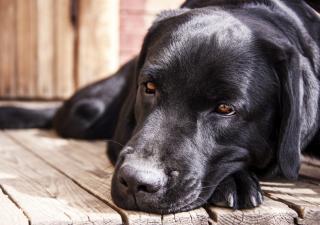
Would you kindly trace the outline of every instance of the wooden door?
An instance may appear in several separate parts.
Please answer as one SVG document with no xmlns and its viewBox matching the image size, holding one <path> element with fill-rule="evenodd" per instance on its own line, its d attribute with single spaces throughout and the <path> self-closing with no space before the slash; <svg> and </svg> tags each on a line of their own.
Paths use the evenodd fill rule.
<svg viewBox="0 0 320 225">
<path fill-rule="evenodd" d="M 119 11 L 119 0 L 0 0 L 0 98 L 12 98 L 53 99 L 69 97 L 76 89 L 105 76 L 115 71 L 118 66 L 119 39 L 118 35 Z"/>
</svg>

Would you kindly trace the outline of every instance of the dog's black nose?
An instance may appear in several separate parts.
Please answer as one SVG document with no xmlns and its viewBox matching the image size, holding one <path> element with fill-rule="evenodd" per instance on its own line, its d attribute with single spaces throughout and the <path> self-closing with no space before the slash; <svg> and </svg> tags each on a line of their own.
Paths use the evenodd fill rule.
<svg viewBox="0 0 320 225">
<path fill-rule="evenodd" d="M 126 165 L 122 167 L 121 167 L 119 171 L 119 181 L 122 186 L 126 188 L 128 193 L 133 194 L 137 193 L 138 192 L 155 193 L 159 191 L 164 185 L 165 179 L 164 174 L 159 170 L 152 168 L 141 167 L 141 168 Z"/>
</svg>

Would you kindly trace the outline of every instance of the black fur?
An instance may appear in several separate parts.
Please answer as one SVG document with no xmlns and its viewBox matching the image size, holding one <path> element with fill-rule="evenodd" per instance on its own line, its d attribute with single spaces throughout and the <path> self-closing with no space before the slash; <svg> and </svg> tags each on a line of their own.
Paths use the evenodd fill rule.
<svg viewBox="0 0 320 225">
<path fill-rule="evenodd" d="M 112 184 L 112 197 L 119 207 L 161 213 L 184 211 L 209 203 L 237 208 L 252 208 L 262 203 L 262 196 L 257 177 L 270 177 L 283 176 L 289 179 L 297 179 L 301 153 L 319 156 L 320 138 L 319 131 L 320 17 L 311 7 L 301 0 L 187 0 L 180 9 L 167 11 L 160 14 L 146 36 L 139 57 L 128 62 L 112 77 L 89 86 L 79 91 L 59 109 L 52 120 L 53 126 L 63 137 L 82 138 L 112 138 L 108 150 L 109 157 L 116 166 Z M 50 113 L 26 111 L 22 109 L 0 108 L 0 128 L 47 127 L 50 123 Z M 128 184 L 122 178 L 124 171 L 128 166 L 140 173 L 146 172 L 160 176 L 156 193 L 144 186 L 132 193 L 128 191 Z M 232 105 L 237 112 L 233 115 L 227 116 L 219 114 L 215 109 L 222 103 Z M 158 88 L 155 94 L 146 94 L 146 82 L 154 82 Z M 16 117 L 10 117 L 8 112 L 18 112 Z"/>
</svg>

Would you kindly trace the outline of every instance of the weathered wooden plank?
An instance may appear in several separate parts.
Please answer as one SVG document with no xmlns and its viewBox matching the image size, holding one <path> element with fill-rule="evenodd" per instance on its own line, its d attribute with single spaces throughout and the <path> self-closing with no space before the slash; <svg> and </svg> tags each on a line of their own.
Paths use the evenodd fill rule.
<svg viewBox="0 0 320 225">
<path fill-rule="evenodd" d="M 96 196 L 106 201 L 123 215 L 129 224 L 145 224 L 148 222 L 155 224 L 161 224 L 161 216 L 155 215 L 153 216 L 149 214 L 145 217 L 144 213 L 129 211 L 124 211 L 118 208 L 112 203 L 110 191 L 111 180 L 113 172 L 113 167 L 109 162 L 105 154 L 97 157 L 85 149 L 79 148 L 66 140 L 61 139 L 47 132 L 36 130 L 32 130 L 28 131 L 9 131 L 10 136 L 14 138 L 23 145 L 49 163 L 70 177 L 87 190 L 88 190 Z"/>
<path fill-rule="evenodd" d="M 1 146 L 0 153 L 0 168 L 2 179 L 0 179 L 0 183 L 3 188 L 11 197 L 24 211 L 28 216 L 32 224 L 93 224 L 121 224 L 122 222 L 120 215 L 108 206 L 81 188 L 68 178 L 31 153 L 26 150 L 7 136 L 4 132 L 0 132 L 0 140 Z"/>
<path fill-rule="evenodd" d="M 119 0 L 96 0 L 94 1 L 80 0 L 78 4 L 78 23 L 77 25 L 78 29 L 77 42 L 77 67 L 76 72 L 78 88 L 92 82 L 103 78 L 107 75 L 115 72 L 119 64 L 119 18 Z"/>
<path fill-rule="evenodd" d="M 36 20 L 37 16 L 35 0 L 26 0 L 22 1 L 16 1 L 16 15 L 17 47 L 17 54 L 16 58 L 17 62 L 17 87 L 16 91 L 17 95 L 27 97 L 33 97 L 35 94 L 35 87 L 37 75 L 37 63 L 36 61 L 37 57 L 36 42 L 37 44 L 36 31 Z"/>
<path fill-rule="evenodd" d="M 44 102 L 34 101 L 0 101 L 0 106 L 11 106 L 27 108 L 33 109 L 44 108 L 57 107 L 61 105 L 63 103 L 60 101 L 48 101 Z"/>
<path fill-rule="evenodd" d="M 16 10 L 16 0 L 10 0 L 12 1 L 4 0 L 0 0 L 0 27 L 1 31 L 0 40 L 0 97 L 13 97 L 15 94 L 15 87 L 16 65 L 15 61 L 16 57 L 16 14 L 15 8 Z"/>
<path fill-rule="evenodd" d="M 118 208 L 112 201 L 110 192 L 111 186 L 111 180 L 114 169 L 105 154 L 105 147 L 102 145 L 96 145 L 92 144 L 90 148 L 88 145 L 75 144 L 74 141 L 69 141 L 58 138 L 53 133 L 36 130 L 31 130 L 27 131 L 11 131 L 7 133 L 31 151 L 64 173 L 71 178 L 82 187 L 107 202 L 111 206 L 119 211 L 128 224 L 162 224 L 163 222 L 161 216 L 153 214 L 132 211 L 128 211 Z M 192 213 L 185 213 L 178 215 L 179 219 L 176 224 L 185 224 L 185 220 L 190 221 L 191 216 L 193 224 L 208 224 L 208 214 L 202 209 L 197 211 L 196 216 Z"/>
<path fill-rule="evenodd" d="M 211 214 L 211 218 L 218 224 L 224 225 L 226 224 L 249 225 L 253 224 L 266 225 L 277 225 L 294 224 L 294 220 L 298 217 L 297 213 L 281 202 L 275 201 L 265 196 L 264 203 L 260 206 L 250 210 L 235 210 L 227 209 L 216 207 L 209 207 L 208 210 Z"/>
<path fill-rule="evenodd" d="M 281 201 L 285 203 L 293 209 L 296 210 L 299 215 L 299 217 L 303 219 L 299 221 L 300 223 L 303 221 L 303 224 L 313 225 L 319 224 L 320 218 L 320 186 L 309 183 L 299 181 L 295 182 L 282 181 L 280 182 L 262 182 L 263 185 L 262 188 L 266 195 L 273 199 Z"/>
<path fill-rule="evenodd" d="M 0 225 L 28 225 L 28 220 L 26 216 L 23 213 L 21 209 L 17 208 L 15 204 L 11 201 L 10 200 L 7 195 L 5 195 L 0 189 Z M 3 177 L 0 172 L 0 180 L 2 179 L 6 179 L 5 176 Z"/>
<path fill-rule="evenodd" d="M 53 0 L 36 0 L 36 4 L 37 20 L 37 75 L 38 73 L 37 82 L 37 97 L 46 98 L 52 98 L 54 95 L 54 67 L 53 69 L 54 61 L 54 20 L 55 20 L 53 12 L 55 1 Z"/>
<path fill-rule="evenodd" d="M 302 159 L 302 162 L 299 174 L 303 176 L 307 177 L 320 181 L 320 160 L 317 160 L 319 159 L 304 156 Z"/>
<path fill-rule="evenodd" d="M 74 28 L 71 21 L 71 9 L 70 9 L 72 1 L 62 0 L 55 0 L 53 12 L 54 16 L 54 63 L 54 74 L 55 78 L 54 82 L 55 88 L 55 97 L 69 97 L 74 91 L 74 61 L 75 61 L 74 57 L 75 49 L 74 50 L 75 35 Z"/>
<path fill-rule="evenodd" d="M 164 215 L 162 219 L 162 224 L 186 224 L 207 225 L 209 220 L 208 215 L 202 207 L 198 209 L 187 212 L 178 213 L 176 214 Z M 104 158 L 108 160 L 106 156 L 106 141 L 96 141 L 92 142 L 77 140 L 70 140 L 71 143 L 72 141 L 76 147 L 81 148 L 85 151 L 90 152 L 90 154 L 96 155 L 99 158 Z M 133 224 L 147 221 L 147 224 L 152 224 L 155 222 L 157 225 L 157 216 L 155 215 L 154 219 L 148 214 L 134 214 L 130 215 L 131 223 Z M 101 163 L 105 164 L 105 160 Z"/>
<path fill-rule="evenodd" d="M 318 159 L 305 156 L 302 158 L 302 161 L 303 163 L 312 165 L 318 167 L 320 170 L 320 160 Z"/>
<path fill-rule="evenodd" d="M 320 167 L 310 164 L 304 163 L 302 164 L 301 165 L 301 166 L 299 174 L 303 176 L 308 177 L 315 179 L 320 180 Z"/>
<path fill-rule="evenodd" d="M 199 208 L 188 212 L 183 212 L 174 214 L 166 215 L 163 216 L 163 225 L 174 225 L 178 224 L 191 225 L 207 225 L 209 224 L 208 221 L 209 220 L 206 212 L 203 208 Z"/>
</svg>

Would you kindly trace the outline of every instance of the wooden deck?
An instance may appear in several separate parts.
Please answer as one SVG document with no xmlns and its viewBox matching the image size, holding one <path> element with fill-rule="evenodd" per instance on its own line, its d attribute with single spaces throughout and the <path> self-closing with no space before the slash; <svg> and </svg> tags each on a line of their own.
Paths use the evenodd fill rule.
<svg viewBox="0 0 320 225">
<path fill-rule="evenodd" d="M 105 154 L 105 142 L 90 142 L 60 139 L 53 132 L 37 130 L 18 130 L 16 131 L 0 131 L 0 225 L 36 225 L 105 224 L 143 224 L 154 225 L 173 224 L 177 225 L 238 224 L 275 224 L 279 225 L 286 224 L 320 224 L 320 164 L 316 161 L 308 161 L 303 165 L 302 170 L 303 177 L 297 182 L 262 183 L 265 194 L 265 201 L 263 205 L 253 210 L 234 211 L 217 207 L 202 208 L 187 212 L 161 216 L 153 214 L 123 210 L 113 204 L 110 194 L 110 185 L 113 169 Z"/>
</svg>

